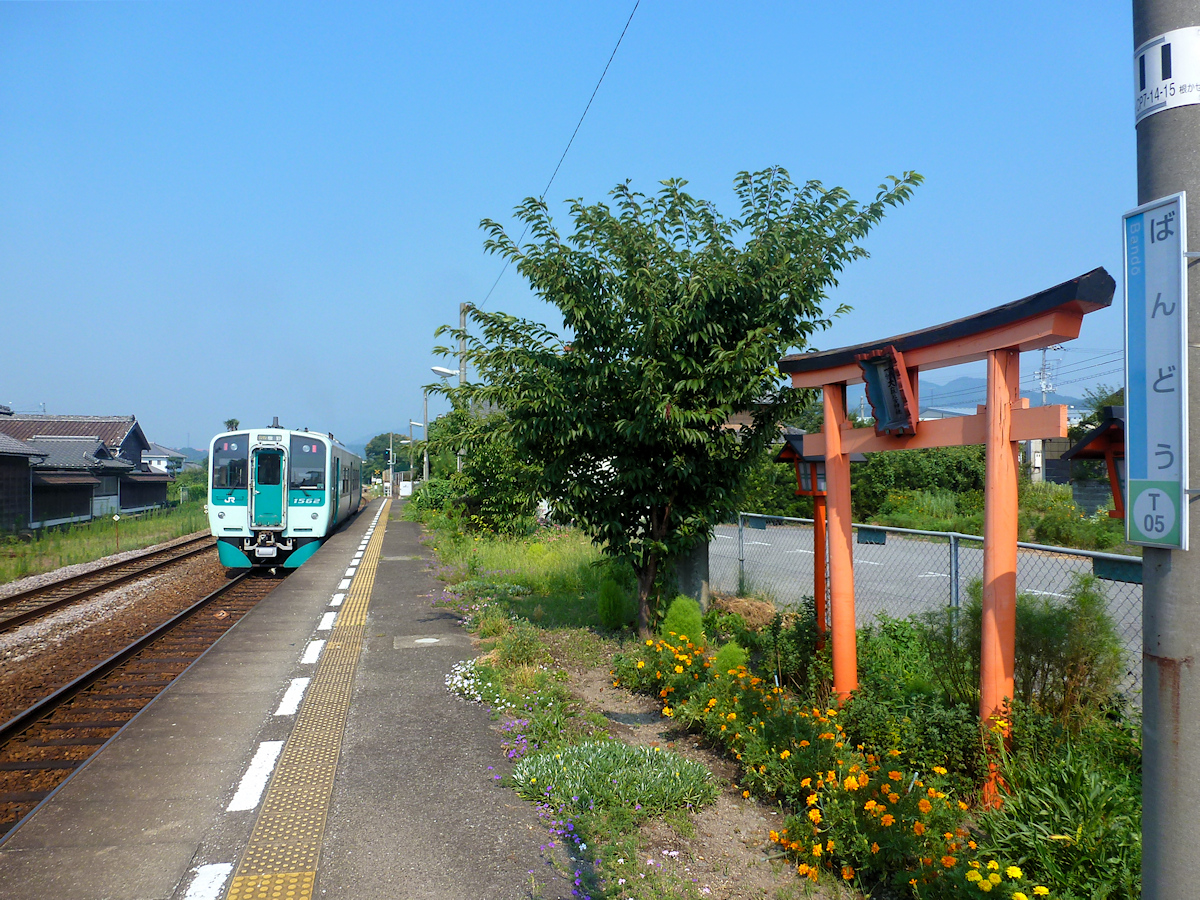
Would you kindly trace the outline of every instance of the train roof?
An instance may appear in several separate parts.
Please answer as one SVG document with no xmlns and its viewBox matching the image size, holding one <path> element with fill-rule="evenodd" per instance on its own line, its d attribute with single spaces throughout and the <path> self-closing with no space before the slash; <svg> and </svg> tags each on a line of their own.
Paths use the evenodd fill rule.
<svg viewBox="0 0 1200 900">
<path fill-rule="evenodd" d="M 210 441 L 210 445 L 218 439 L 224 437 L 238 434 L 259 433 L 268 431 L 289 436 L 302 436 L 315 437 L 334 445 L 349 453 L 354 453 L 330 432 L 323 433 L 312 431 L 307 428 L 301 429 L 290 429 L 270 425 L 258 428 L 240 427 L 234 431 L 219 432 Z"/>
</svg>

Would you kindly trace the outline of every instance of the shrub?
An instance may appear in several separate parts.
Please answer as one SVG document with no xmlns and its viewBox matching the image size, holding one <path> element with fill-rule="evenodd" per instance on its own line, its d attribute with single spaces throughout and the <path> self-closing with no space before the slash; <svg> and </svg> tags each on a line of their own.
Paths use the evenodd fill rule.
<svg viewBox="0 0 1200 900">
<path fill-rule="evenodd" d="M 698 646 L 702 646 L 705 642 L 702 614 L 698 602 L 684 595 L 679 595 L 671 602 L 659 632 L 666 638 L 676 637 L 688 639 Z"/>
<path fill-rule="evenodd" d="M 728 672 L 744 666 L 748 660 L 748 654 L 737 642 L 731 641 L 721 647 L 711 661 L 711 667 L 717 672 Z"/>
<path fill-rule="evenodd" d="M 540 638 L 538 629 L 526 620 L 516 620 L 508 630 L 501 635 L 496 647 L 496 658 L 500 664 L 510 666 L 535 665 L 546 661 L 548 653 Z"/>
<path fill-rule="evenodd" d="M 432 478 L 422 483 L 414 492 L 409 502 L 409 509 L 420 512 L 441 510 L 455 495 L 454 487 L 449 479 Z"/>
<path fill-rule="evenodd" d="M 594 741 L 563 748 L 557 752 L 545 752 L 527 756 L 518 763 L 512 776 L 518 794 L 528 800 L 541 801 L 579 811 L 623 809 L 639 819 L 683 808 L 697 809 L 717 798 L 717 789 L 709 772 L 701 765 L 659 748 L 635 747 L 616 741 Z"/>
<path fill-rule="evenodd" d="M 631 597 L 617 582 L 610 578 L 606 578 L 601 582 L 597 595 L 597 610 L 602 625 L 606 628 L 614 630 L 621 629 L 631 622 L 637 614 Z"/>
</svg>

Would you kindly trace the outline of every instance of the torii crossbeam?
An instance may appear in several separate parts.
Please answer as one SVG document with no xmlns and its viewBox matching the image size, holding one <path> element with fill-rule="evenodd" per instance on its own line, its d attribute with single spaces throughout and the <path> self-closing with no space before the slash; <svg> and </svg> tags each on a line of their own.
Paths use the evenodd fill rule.
<svg viewBox="0 0 1200 900">
<path fill-rule="evenodd" d="M 935 327 L 853 347 L 783 357 L 778 368 L 791 377 L 793 388 L 822 388 L 824 400 L 824 433 L 804 436 L 804 454 L 825 456 L 826 464 L 834 690 L 843 701 L 858 687 L 851 518 L 850 453 L 977 444 L 985 444 L 985 506 L 980 716 L 985 723 L 999 716 L 1013 695 L 1018 514 L 1018 441 L 1067 436 L 1067 408 L 1062 405 L 1032 408 L 1019 395 L 1019 354 L 1078 338 L 1084 314 L 1110 306 L 1115 290 L 1115 280 L 1101 267 L 1074 279 L 1023 299 Z M 987 359 L 986 403 L 974 415 L 918 422 L 919 371 Z M 876 429 L 852 428 L 847 419 L 846 386 L 865 381 L 876 413 Z"/>
</svg>

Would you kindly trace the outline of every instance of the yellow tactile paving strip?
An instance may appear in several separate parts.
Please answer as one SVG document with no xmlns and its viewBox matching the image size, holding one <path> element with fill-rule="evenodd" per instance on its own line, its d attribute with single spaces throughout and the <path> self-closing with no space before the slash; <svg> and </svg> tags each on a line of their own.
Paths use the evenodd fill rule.
<svg viewBox="0 0 1200 900">
<path fill-rule="evenodd" d="M 311 900 L 314 893 L 320 849 L 365 626 L 367 612 L 391 502 L 385 501 L 373 534 L 333 628 L 266 793 L 255 827 L 225 896 L 230 900 Z"/>
</svg>

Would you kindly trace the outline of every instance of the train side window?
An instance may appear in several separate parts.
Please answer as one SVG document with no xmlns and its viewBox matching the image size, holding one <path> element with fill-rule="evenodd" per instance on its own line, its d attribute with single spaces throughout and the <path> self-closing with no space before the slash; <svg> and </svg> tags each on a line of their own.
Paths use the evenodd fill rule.
<svg viewBox="0 0 1200 900">
<path fill-rule="evenodd" d="M 213 449 L 212 460 L 212 483 L 214 488 L 227 489 L 245 489 L 247 485 L 249 455 L 248 450 L 249 434 L 233 434 L 225 437 L 217 441 Z"/>
</svg>

